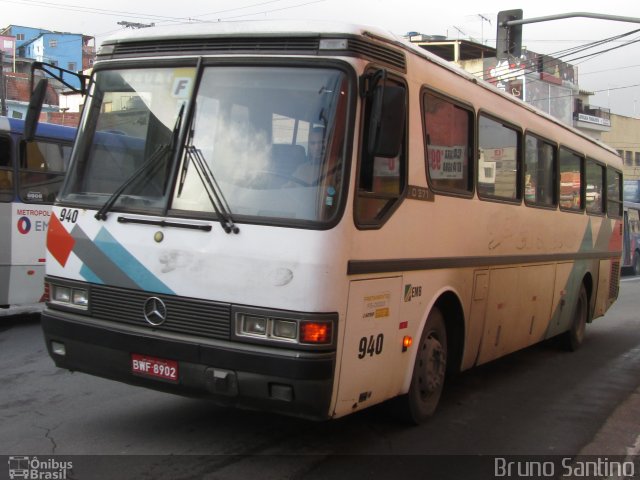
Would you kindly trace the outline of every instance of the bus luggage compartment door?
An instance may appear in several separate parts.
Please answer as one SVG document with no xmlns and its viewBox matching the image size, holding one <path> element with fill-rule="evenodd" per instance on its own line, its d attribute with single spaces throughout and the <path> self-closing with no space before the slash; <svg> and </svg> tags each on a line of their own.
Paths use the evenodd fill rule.
<svg viewBox="0 0 640 480">
<path fill-rule="evenodd" d="M 352 281 L 350 285 L 346 324 L 340 367 L 338 392 L 335 412 L 335 416 L 341 416 L 379 402 L 387 398 L 394 371 L 394 364 L 401 352 L 401 345 L 397 340 L 399 329 L 399 311 L 402 287 L 402 276 L 377 279 Z"/>
</svg>

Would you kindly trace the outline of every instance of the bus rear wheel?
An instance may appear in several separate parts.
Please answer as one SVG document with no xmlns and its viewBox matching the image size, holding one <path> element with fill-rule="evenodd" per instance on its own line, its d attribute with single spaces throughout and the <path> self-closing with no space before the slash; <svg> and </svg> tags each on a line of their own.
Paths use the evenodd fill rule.
<svg viewBox="0 0 640 480">
<path fill-rule="evenodd" d="M 404 419 L 415 424 L 422 423 L 432 416 L 435 411 L 443 389 L 447 363 L 447 334 L 444 319 L 440 310 L 436 307 L 431 312 L 427 320 L 418 345 L 409 393 L 397 399 L 399 412 Z"/>
<path fill-rule="evenodd" d="M 633 256 L 633 265 L 632 263 L 633 274 L 636 276 L 640 275 L 640 252 L 636 251 L 635 252 Z"/>
<path fill-rule="evenodd" d="M 589 304 L 587 292 L 584 284 L 582 284 L 577 299 L 572 324 L 570 330 L 564 333 L 563 342 L 563 346 L 570 351 L 576 351 L 583 344 L 585 335 L 586 326 L 589 316 Z"/>
</svg>

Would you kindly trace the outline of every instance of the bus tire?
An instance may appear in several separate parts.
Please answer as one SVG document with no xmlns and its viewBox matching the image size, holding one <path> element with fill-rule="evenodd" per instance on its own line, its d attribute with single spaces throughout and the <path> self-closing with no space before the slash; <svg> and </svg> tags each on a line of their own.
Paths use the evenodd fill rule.
<svg viewBox="0 0 640 480">
<path fill-rule="evenodd" d="M 569 351 L 575 351 L 580 348 L 584 341 L 586 327 L 589 317 L 589 302 L 587 292 L 584 284 L 582 284 L 576 302 L 571 328 L 563 334 L 563 347 Z"/>
<path fill-rule="evenodd" d="M 407 421 L 417 425 L 426 421 L 435 411 L 443 389 L 447 363 L 447 333 L 443 315 L 438 308 L 434 307 L 428 317 L 419 342 L 416 346 L 417 350 L 409 392 L 397 399 L 398 413 Z"/>
<path fill-rule="evenodd" d="M 634 253 L 632 263 L 633 274 L 636 276 L 640 275 L 640 253 L 636 250 Z"/>
</svg>

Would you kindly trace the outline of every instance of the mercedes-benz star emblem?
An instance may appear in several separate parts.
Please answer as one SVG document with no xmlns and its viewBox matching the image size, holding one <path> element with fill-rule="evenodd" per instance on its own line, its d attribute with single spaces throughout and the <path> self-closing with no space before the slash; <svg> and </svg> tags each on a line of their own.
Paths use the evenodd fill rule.
<svg viewBox="0 0 640 480">
<path fill-rule="evenodd" d="M 145 302 L 143 311 L 145 319 L 148 323 L 154 326 L 158 326 L 162 324 L 166 321 L 167 315 L 167 311 L 166 307 L 164 303 L 160 298 L 154 297 L 149 297 Z"/>
</svg>

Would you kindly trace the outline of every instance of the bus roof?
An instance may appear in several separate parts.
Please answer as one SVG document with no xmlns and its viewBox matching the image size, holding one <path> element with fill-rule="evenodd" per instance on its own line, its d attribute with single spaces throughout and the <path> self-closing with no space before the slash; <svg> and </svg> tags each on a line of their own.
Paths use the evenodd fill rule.
<svg viewBox="0 0 640 480">
<path fill-rule="evenodd" d="M 327 21 L 263 20 L 254 20 L 252 21 L 241 21 L 205 22 L 153 27 L 128 31 L 107 38 L 102 45 L 124 42 L 194 38 L 208 38 L 214 36 L 264 36 L 279 37 L 302 36 L 318 37 L 323 35 L 334 36 L 342 34 L 359 36 L 369 34 L 392 41 L 401 40 L 398 36 L 389 31 L 377 27 Z"/>
</svg>

